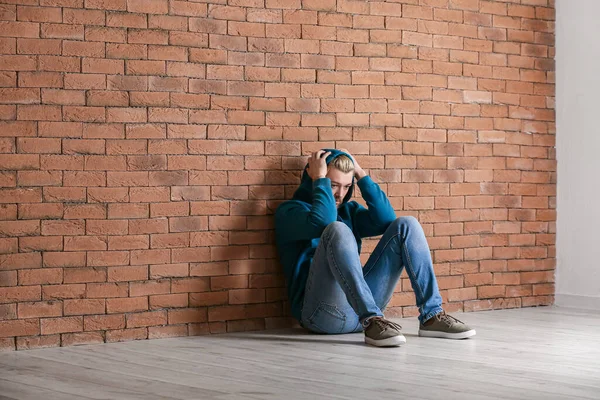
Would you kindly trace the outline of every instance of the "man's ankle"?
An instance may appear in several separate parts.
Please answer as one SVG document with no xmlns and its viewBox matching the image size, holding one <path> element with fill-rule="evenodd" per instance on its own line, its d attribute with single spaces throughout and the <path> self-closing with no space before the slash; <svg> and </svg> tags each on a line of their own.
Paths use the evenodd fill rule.
<svg viewBox="0 0 600 400">
<path fill-rule="evenodd" d="M 374 319 L 382 319 L 385 317 L 376 315 L 375 316 L 371 316 L 366 318 L 362 323 L 363 328 L 367 328 L 371 323 Z"/>
<path fill-rule="evenodd" d="M 433 315 L 426 320 L 422 322 L 423 327 L 424 326 L 428 326 L 434 323 L 435 319 L 436 316 L 442 313 L 444 313 L 443 309 L 442 311 L 439 312 Z"/>
</svg>

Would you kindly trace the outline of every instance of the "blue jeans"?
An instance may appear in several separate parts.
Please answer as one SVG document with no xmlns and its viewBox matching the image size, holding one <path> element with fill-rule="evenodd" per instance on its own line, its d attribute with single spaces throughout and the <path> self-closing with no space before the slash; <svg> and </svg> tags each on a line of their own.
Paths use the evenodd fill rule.
<svg viewBox="0 0 600 400">
<path fill-rule="evenodd" d="M 342 222 L 333 222 L 324 230 L 312 261 L 306 286 L 301 323 L 306 328 L 314 332 L 333 334 L 363 331 L 363 323 L 368 317 L 383 316 L 382 311 L 390 301 L 402 271 L 405 267 L 413 289 L 420 312 L 419 321 L 425 321 L 442 311 L 442 300 L 439 292 L 428 245 L 422 227 L 414 217 L 400 217 L 391 223 L 363 268 L 361 263 L 356 240 L 350 228 Z"/>
</svg>

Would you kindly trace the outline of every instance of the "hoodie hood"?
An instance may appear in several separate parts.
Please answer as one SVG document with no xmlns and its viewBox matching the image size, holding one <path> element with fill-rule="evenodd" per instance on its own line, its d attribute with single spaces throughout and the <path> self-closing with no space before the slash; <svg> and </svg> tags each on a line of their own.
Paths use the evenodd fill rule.
<svg viewBox="0 0 600 400">
<path fill-rule="evenodd" d="M 300 186 L 295 192 L 293 196 L 293 200 L 297 200 L 302 201 L 308 203 L 312 203 L 313 199 L 313 195 L 312 191 L 313 181 L 308 174 L 307 170 L 308 164 L 304 168 L 302 175 L 301 182 Z M 339 150 L 335 149 L 322 149 L 332 153 L 325 159 L 328 166 L 333 160 L 341 155 L 345 155 L 352 160 L 352 158 L 349 154 Z M 343 204 L 347 202 L 352 198 L 354 186 L 352 185 L 343 200 Z M 353 178 L 353 183 L 354 185 L 354 176 Z"/>
</svg>

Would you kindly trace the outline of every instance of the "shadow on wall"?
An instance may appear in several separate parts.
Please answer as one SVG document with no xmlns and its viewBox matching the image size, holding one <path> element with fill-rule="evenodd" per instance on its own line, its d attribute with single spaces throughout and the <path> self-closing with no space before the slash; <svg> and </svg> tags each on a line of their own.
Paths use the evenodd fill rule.
<svg viewBox="0 0 600 400">
<path fill-rule="evenodd" d="M 272 258 L 276 256 L 273 249 L 263 248 L 264 253 L 257 251 L 254 256 L 244 253 L 244 249 L 239 247 L 245 245 L 255 245 L 274 246 L 274 220 L 273 216 L 278 206 L 284 201 L 292 198 L 294 192 L 300 183 L 301 174 L 306 164 L 307 157 L 266 157 L 266 162 L 261 163 L 261 171 L 244 171 L 252 174 L 247 179 L 257 179 L 258 185 L 249 186 L 246 200 L 235 197 L 220 196 L 219 199 L 228 200 L 230 207 L 229 215 L 239 221 L 230 231 L 229 244 L 227 251 L 231 258 L 226 259 L 263 258 Z M 248 180 L 244 180 L 239 184 L 253 184 Z M 261 173 L 262 177 L 255 177 Z M 245 218 L 247 223 L 242 223 Z"/>
<path fill-rule="evenodd" d="M 211 260 L 215 262 L 229 262 L 228 276 L 223 278 L 229 281 L 227 285 L 241 288 L 248 287 L 249 291 L 233 294 L 243 296 L 239 301 L 245 303 L 249 301 L 258 303 L 284 301 L 284 316 L 289 315 L 284 279 L 278 259 L 275 245 L 274 214 L 279 204 L 292 197 L 300 182 L 301 173 L 306 164 L 307 157 L 267 156 L 261 157 L 260 170 L 237 171 L 243 174 L 236 182 L 229 181 L 229 184 L 249 185 L 245 198 L 241 196 L 213 196 L 211 200 L 226 200 L 230 206 L 229 214 L 210 219 L 219 222 L 219 226 L 209 226 L 210 234 L 215 228 L 227 230 L 219 233 L 229 235 L 223 238 L 224 245 L 211 246 Z M 211 290 L 219 290 L 219 287 L 211 287 Z"/>
</svg>

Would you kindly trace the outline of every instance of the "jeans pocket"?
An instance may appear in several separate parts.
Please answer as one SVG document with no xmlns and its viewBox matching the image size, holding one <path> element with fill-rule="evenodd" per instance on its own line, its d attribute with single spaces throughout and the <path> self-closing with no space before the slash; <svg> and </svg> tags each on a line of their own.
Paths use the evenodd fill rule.
<svg viewBox="0 0 600 400">
<path fill-rule="evenodd" d="M 309 324 L 308 328 L 318 333 L 331 334 L 343 333 L 346 322 L 346 315 L 339 310 L 336 306 L 321 302 L 319 305 L 308 319 Z"/>
</svg>

